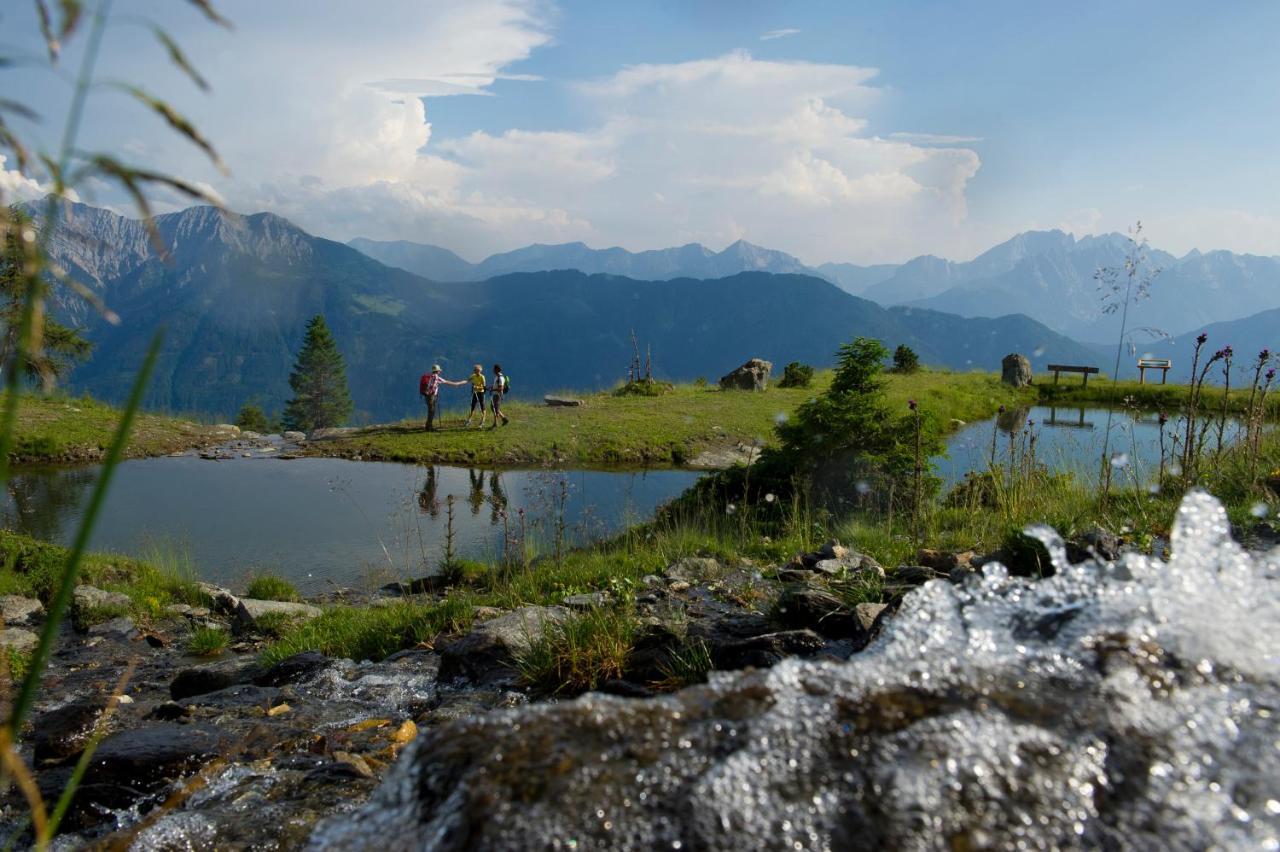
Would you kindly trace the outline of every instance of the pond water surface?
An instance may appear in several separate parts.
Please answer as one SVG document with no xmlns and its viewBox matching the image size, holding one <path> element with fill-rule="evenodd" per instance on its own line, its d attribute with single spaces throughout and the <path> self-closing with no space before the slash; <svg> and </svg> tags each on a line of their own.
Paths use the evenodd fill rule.
<svg viewBox="0 0 1280 852">
<path fill-rule="evenodd" d="M 948 487 L 961 481 L 967 473 L 988 467 L 994 450 L 996 463 L 1007 465 L 1012 437 L 1015 455 L 1026 451 L 1029 435 L 1034 435 L 1036 460 L 1048 467 L 1097 478 L 1105 444 L 1116 475 L 1149 483 L 1156 478 L 1161 456 L 1161 428 L 1157 413 L 1122 409 L 1110 409 L 1110 439 L 1108 443 L 1108 408 L 1098 408 L 1037 406 L 1012 410 L 993 418 L 969 423 L 947 438 L 947 457 L 934 459 L 935 471 Z M 1180 448 L 1186 420 L 1171 415 L 1163 428 L 1165 463 L 1174 457 L 1175 444 Z M 1238 421 L 1228 419 L 1223 430 L 1223 442 L 1230 443 L 1241 431 Z M 1215 448 L 1218 438 L 1217 425 L 1211 424 L 1205 439 L 1205 447 Z"/>
<path fill-rule="evenodd" d="M 528 540 L 550 542 L 562 495 L 567 538 L 577 543 L 596 538 L 651 516 L 658 505 L 685 490 L 699 475 L 691 472 L 502 471 L 314 458 L 290 460 L 250 458 L 215 461 L 185 456 L 129 461 L 119 466 L 90 548 L 145 557 L 156 547 L 183 552 L 197 565 L 204 580 L 237 586 L 254 570 L 269 570 L 293 579 L 305 593 L 320 592 L 333 585 L 369 588 L 387 581 L 421 576 L 443 558 L 450 496 L 453 500 L 454 552 L 464 558 L 491 559 L 501 554 L 507 536 L 516 537 L 523 508 Z M 52 541 L 68 544 L 75 534 L 98 467 L 30 471 L 13 477 L 3 511 L 4 526 Z"/>
</svg>

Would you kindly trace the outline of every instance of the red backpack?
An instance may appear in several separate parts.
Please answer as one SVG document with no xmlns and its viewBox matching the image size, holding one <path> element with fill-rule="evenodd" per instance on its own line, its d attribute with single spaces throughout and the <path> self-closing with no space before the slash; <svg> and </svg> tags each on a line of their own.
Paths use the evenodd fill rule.
<svg viewBox="0 0 1280 852">
<path fill-rule="evenodd" d="M 428 373 L 424 373 L 421 377 L 420 381 L 419 390 L 420 395 L 426 395 L 430 389 L 430 379 L 432 374 Z"/>
</svg>

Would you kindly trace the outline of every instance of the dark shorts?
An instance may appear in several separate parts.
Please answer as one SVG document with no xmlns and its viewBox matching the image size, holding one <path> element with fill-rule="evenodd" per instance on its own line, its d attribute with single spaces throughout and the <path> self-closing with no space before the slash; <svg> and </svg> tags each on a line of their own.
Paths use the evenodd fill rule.
<svg viewBox="0 0 1280 852">
<path fill-rule="evenodd" d="M 477 391 L 473 390 L 471 401 L 471 410 L 474 411 L 477 407 L 483 410 L 485 405 L 485 391 Z"/>
</svg>

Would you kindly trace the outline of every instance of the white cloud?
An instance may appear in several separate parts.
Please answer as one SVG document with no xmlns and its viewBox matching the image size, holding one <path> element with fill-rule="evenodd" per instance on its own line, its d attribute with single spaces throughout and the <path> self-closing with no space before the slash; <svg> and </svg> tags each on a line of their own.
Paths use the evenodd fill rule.
<svg viewBox="0 0 1280 852">
<path fill-rule="evenodd" d="M 532 241 L 582 240 L 639 249 L 698 240 L 717 247 L 741 237 L 790 251 L 812 261 L 850 257 L 897 258 L 910 253 L 920 233 L 959 228 L 966 214 L 964 188 L 979 166 L 977 154 L 964 148 L 926 147 L 866 135 L 864 112 L 881 98 L 873 69 L 846 65 L 757 60 L 743 51 L 684 63 L 638 65 L 575 87 L 595 125 L 579 131 L 476 133 L 454 140 L 429 142 L 418 160 L 439 170 L 438 184 L 447 184 L 446 204 L 431 204 L 428 195 L 382 187 L 366 189 L 386 202 L 414 205 L 381 236 L 426 240 L 449 234 L 466 234 L 448 244 L 474 256 Z"/>
<path fill-rule="evenodd" d="M 802 30 L 794 28 L 784 28 L 765 32 L 760 37 L 760 41 L 769 41 L 799 34 Z"/>
<path fill-rule="evenodd" d="M 14 169 L 6 169 L 7 158 L 5 154 L 0 154 L 0 203 L 9 204 L 18 201 L 29 201 L 40 197 L 45 194 L 45 190 L 39 182 Z"/>
<path fill-rule="evenodd" d="M 907 132 L 895 132 L 888 134 L 888 138 L 913 144 L 934 145 L 958 145 L 978 143 L 984 141 L 983 137 Z"/>
</svg>

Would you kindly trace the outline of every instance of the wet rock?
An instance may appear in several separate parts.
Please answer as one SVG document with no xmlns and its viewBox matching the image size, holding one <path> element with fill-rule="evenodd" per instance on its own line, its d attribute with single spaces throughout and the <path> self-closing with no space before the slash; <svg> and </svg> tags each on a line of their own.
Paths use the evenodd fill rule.
<svg viewBox="0 0 1280 852">
<path fill-rule="evenodd" d="M 949 576 L 924 566 L 901 565 L 894 569 L 890 578 L 891 582 L 900 585 L 914 586 L 923 584 L 933 579 L 948 579 Z"/>
<path fill-rule="evenodd" d="M 219 709 L 232 709 L 244 707 L 261 707 L 264 711 L 282 701 L 280 688 L 261 686 L 251 684 L 236 684 L 222 689 L 193 696 L 186 700 L 188 704 Z"/>
<path fill-rule="evenodd" d="M 145 719 L 156 721 L 175 721 L 191 716 L 191 708 L 170 700 L 156 706 L 146 715 Z"/>
<path fill-rule="evenodd" d="M 277 687 L 300 682 L 310 678 L 331 664 L 331 660 L 320 651 L 307 651 L 285 658 L 254 679 L 254 683 L 260 686 Z"/>
<path fill-rule="evenodd" d="M 39 641 L 36 633 L 21 628 L 7 627 L 0 631 L 0 647 L 20 653 L 27 653 L 34 650 Z"/>
<path fill-rule="evenodd" d="M 110 735 L 101 741 L 94 753 L 89 772 L 90 779 L 126 779 L 135 784 L 175 777 L 209 759 L 229 751 L 233 743 L 231 736 L 217 727 L 202 723 L 156 723 Z"/>
<path fill-rule="evenodd" d="M 610 679 L 601 684 L 598 691 L 605 694 L 628 698 L 648 698 L 656 695 L 655 691 L 640 684 L 625 680 L 617 679 Z"/>
<path fill-rule="evenodd" d="M 593 592 L 567 596 L 562 602 L 564 606 L 576 610 L 588 610 L 605 606 L 610 602 L 610 595 L 604 591 Z"/>
<path fill-rule="evenodd" d="M 724 376 L 719 381 L 720 388 L 731 390 L 763 391 L 767 389 L 768 383 L 772 368 L 772 363 L 759 358 L 753 358 Z"/>
<path fill-rule="evenodd" d="M 716 576 L 720 569 L 720 565 L 714 558 L 686 557 L 672 563 L 664 569 L 663 575 L 668 582 L 675 581 L 694 583 L 707 578 Z"/>
<path fill-rule="evenodd" d="M 921 566 L 926 567 L 938 572 L 947 574 L 959 567 L 968 568 L 976 555 L 973 551 L 953 552 L 927 548 L 921 548 L 916 555 L 916 563 Z"/>
<path fill-rule="evenodd" d="M 857 604 L 854 608 L 855 617 L 863 630 L 870 634 L 877 628 L 882 619 L 888 611 L 888 605 L 881 603 L 872 603 L 868 602 Z"/>
<path fill-rule="evenodd" d="M 140 634 L 133 620 L 129 617 L 119 616 L 89 627 L 87 632 L 91 636 L 95 636 L 123 641 L 128 641 L 139 638 Z"/>
<path fill-rule="evenodd" d="M 573 701 L 529 706 L 423 730 L 366 806 L 318 825 L 310 840 L 313 851 L 369 847 L 450 850 L 543 848 L 570 837 L 579 848 L 738 850 L 769 849 L 1270 848 L 1276 835 L 1273 780 L 1280 775 L 1273 708 L 1280 702 L 1280 676 L 1272 638 L 1257 626 L 1280 612 L 1274 556 L 1253 556 L 1226 540 L 1227 513 L 1204 494 L 1192 493 L 1178 514 L 1170 563 L 1126 553 L 1123 564 L 1028 581 L 992 569 L 979 583 L 930 583 L 909 592 L 877 641 L 853 661 L 836 663 L 788 660 L 768 671 L 720 674 L 706 684 L 654 699 L 628 700 L 592 693 Z"/>
<path fill-rule="evenodd" d="M 443 648 L 440 672 L 441 681 L 464 676 L 480 684 L 513 683 L 515 679 L 514 663 L 517 656 L 528 650 L 532 642 L 541 636 L 546 627 L 562 622 L 570 612 L 563 607 L 527 606 L 477 625 L 470 633 L 450 643 Z"/>
<path fill-rule="evenodd" d="M 814 561 L 830 559 L 842 559 L 850 555 L 850 550 L 842 545 L 835 539 L 830 539 L 821 547 L 813 553 Z"/>
<path fill-rule="evenodd" d="M 5 626 L 18 626 L 28 624 L 44 616 L 44 608 L 40 600 L 14 595 L 0 595 L 0 616 Z"/>
<path fill-rule="evenodd" d="M 1121 551 L 1121 544 L 1119 538 L 1114 534 L 1099 526 L 1095 526 L 1067 542 L 1067 551 L 1069 560 L 1073 563 L 1083 562 L 1095 557 L 1112 562 L 1118 559 Z"/>
<path fill-rule="evenodd" d="M 865 639 L 868 632 L 853 610 L 836 596 L 824 590 L 810 587 L 793 586 L 784 589 L 777 602 L 775 609 L 777 619 L 783 626 L 800 629 L 807 628 L 829 638 L 850 638 Z"/>
<path fill-rule="evenodd" d="M 255 662 L 247 662 L 233 658 L 214 663 L 187 668 L 179 672 L 170 685 L 170 695 L 176 701 L 219 690 L 242 683 L 249 683 L 263 674 L 262 668 Z"/>
<path fill-rule="evenodd" d="M 379 591 L 384 594 L 395 596 L 401 596 L 427 594 L 433 594 L 447 589 L 450 585 L 447 579 L 440 575 L 428 575 L 428 576 L 411 580 L 408 582 L 396 581 L 383 585 Z"/>
<path fill-rule="evenodd" d="M 225 588 L 200 581 L 199 586 L 202 592 L 210 599 L 213 612 L 225 616 L 234 616 L 239 606 L 239 600 L 235 595 Z"/>
<path fill-rule="evenodd" d="M 107 705 L 108 700 L 104 695 L 75 699 L 64 705 L 39 715 L 33 720 L 31 743 L 36 764 L 60 762 L 77 756 L 82 752 Z"/>
<path fill-rule="evenodd" d="M 662 623 L 644 625 L 639 631 L 633 642 L 632 650 L 627 660 L 626 669 L 624 673 L 627 680 L 642 683 L 650 683 L 659 681 L 665 678 L 669 669 L 672 656 L 682 645 L 682 638 L 674 631 Z"/>
<path fill-rule="evenodd" d="M 769 633 L 718 645 L 711 649 L 712 659 L 717 669 L 732 671 L 745 668 L 767 668 L 775 665 L 787 657 L 814 653 L 822 649 L 825 644 L 821 636 L 809 629 L 800 629 Z"/>
</svg>

